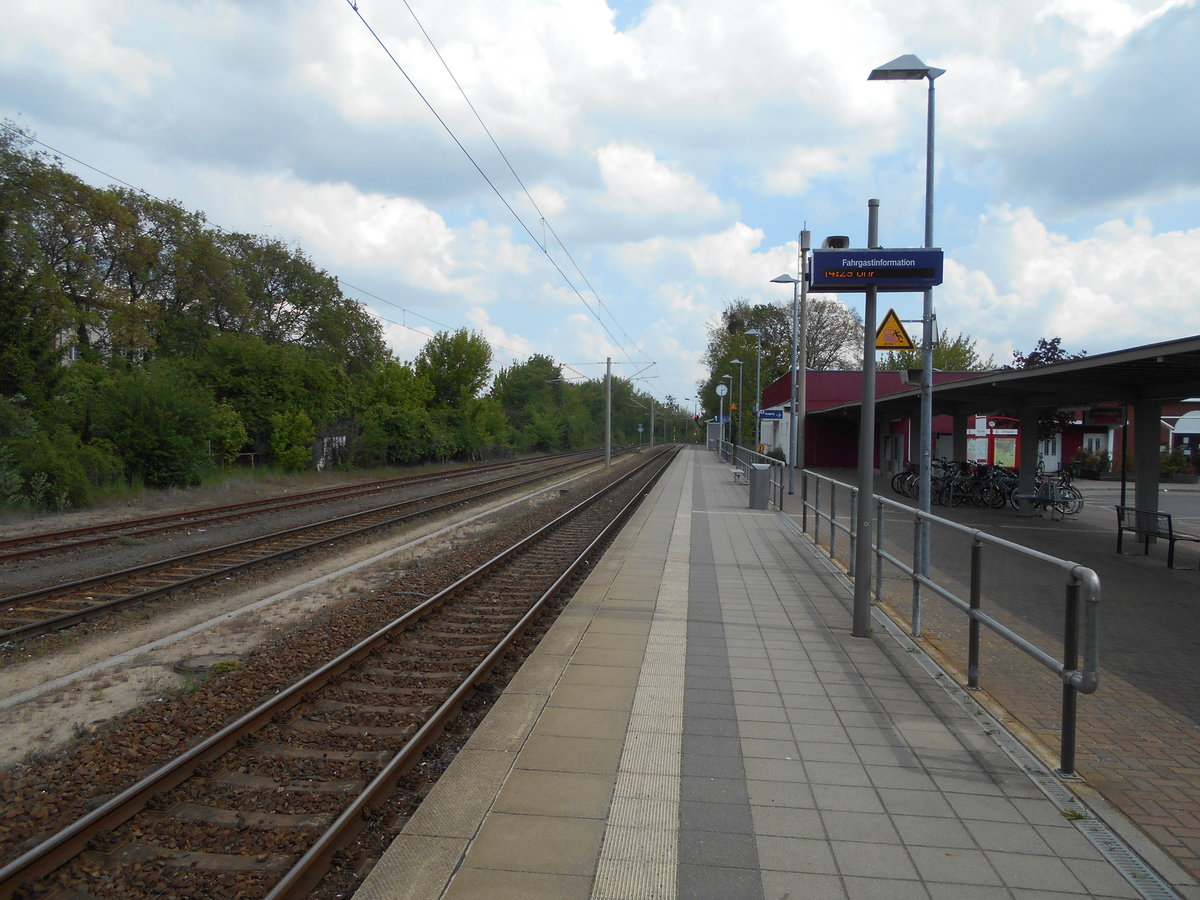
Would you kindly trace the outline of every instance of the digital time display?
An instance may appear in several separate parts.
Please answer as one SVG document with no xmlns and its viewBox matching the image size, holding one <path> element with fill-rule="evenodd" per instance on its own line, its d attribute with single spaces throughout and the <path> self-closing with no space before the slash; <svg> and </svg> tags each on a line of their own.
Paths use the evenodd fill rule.
<svg viewBox="0 0 1200 900">
<path fill-rule="evenodd" d="M 932 280 L 935 276 L 934 269 L 927 267 L 906 267 L 887 269 L 831 269 L 824 272 L 824 277 L 832 279 L 846 279 L 869 280 L 883 279 L 904 280 Z"/>
</svg>

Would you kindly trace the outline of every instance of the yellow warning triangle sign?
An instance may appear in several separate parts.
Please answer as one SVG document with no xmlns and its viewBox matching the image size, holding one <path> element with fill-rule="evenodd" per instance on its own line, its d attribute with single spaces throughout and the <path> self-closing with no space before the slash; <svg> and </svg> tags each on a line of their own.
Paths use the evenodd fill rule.
<svg viewBox="0 0 1200 900">
<path fill-rule="evenodd" d="M 893 309 L 889 309 L 876 334 L 876 350 L 914 350 L 916 347 Z"/>
</svg>

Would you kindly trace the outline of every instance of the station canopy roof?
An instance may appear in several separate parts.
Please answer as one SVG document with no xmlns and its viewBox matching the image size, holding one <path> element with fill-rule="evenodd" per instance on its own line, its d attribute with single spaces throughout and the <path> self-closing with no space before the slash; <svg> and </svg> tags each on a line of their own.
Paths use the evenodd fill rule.
<svg viewBox="0 0 1200 900">
<path fill-rule="evenodd" d="M 1200 397 L 1200 335 L 1031 368 L 1016 370 L 1001 369 L 933 386 L 934 414 L 994 414 L 1026 408 L 1082 408 L 1109 403 L 1132 404 L 1143 400 L 1173 402 Z M 879 418 L 900 418 L 916 415 L 921 388 L 915 385 L 910 389 L 877 398 L 876 411 Z M 856 401 L 809 414 L 858 418 L 862 403 Z"/>
</svg>

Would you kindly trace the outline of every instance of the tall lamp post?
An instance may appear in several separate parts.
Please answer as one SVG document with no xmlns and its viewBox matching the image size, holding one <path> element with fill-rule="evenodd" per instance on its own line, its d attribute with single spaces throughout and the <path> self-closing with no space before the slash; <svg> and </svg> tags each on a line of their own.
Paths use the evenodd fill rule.
<svg viewBox="0 0 1200 900">
<path fill-rule="evenodd" d="M 753 406 L 755 415 L 755 448 L 757 452 L 762 452 L 761 428 L 761 353 L 762 335 L 759 329 L 748 329 L 743 333 L 748 336 L 756 336 L 756 368 L 755 401 Z"/>
<path fill-rule="evenodd" d="M 946 70 L 926 65 L 914 54 L 905 54 L 871 71 L 867 80 L 928 80 L 924 228 L 924 247 L 933 248 L 934 147 L 935 81 Z M 920 385 L 919 484 L 918 490 L 919 510 L 928 514 L 931 506 L 933 347 L 933 319 L 932 288 L 927 288 L 923 294 L 922 326 L 922 369 Z M 928 574 L 929 552 L 929 528 L 927 520 L 922 519 L 918 529 L 917 566 L 920 574 Z M 920 634 L 919 617 L 914 613 L 913 634 Z"/>
<path fill-rule="evenodd" d="M 739 371 L 738 380 L 739 384 L 737 410 L 738 414 L 737 419 L 737 429 L 734 437 L 733 446 L 733 461 L 736 466 L 738 459 L 738 447 L 744 437 L 743 422 L 743 361 L 736 359 L 732 359 L 729 364 L 738 366 Z"/>
<path fill-rule="evenodd" d="M 727 381 L 730 383 L 726 387 L 727 392 L 731 391 L 732 378 L 732 374 L 725 374 L 721 376 L 722 381 Z M 725 424 L 722 420 L 721 426 L 722 440 L 725 440 Z M 732 416 L 730 416 L 731 423 L 732 425 Z M 731 398 L 731 405 L 732 403 L 732 396 Z"/>
<path fill-rule="evenodd" d="M 788 493 L 794 495 L 794 480 L 796 468 L 804 469 L 805 463 L 806 370 L 807 318 L 806 300 L 807 292 L 807 258 L 811 240 L 809 231 L 803 230 L 800 236 L 801 251 L 800 278 L 795 278 L 787 274 L 771 279 L 771 283 L 790 283 L 793 287 L 793 299 L 791 413 L 789 425 L 789 474 Z"/>
</svg>

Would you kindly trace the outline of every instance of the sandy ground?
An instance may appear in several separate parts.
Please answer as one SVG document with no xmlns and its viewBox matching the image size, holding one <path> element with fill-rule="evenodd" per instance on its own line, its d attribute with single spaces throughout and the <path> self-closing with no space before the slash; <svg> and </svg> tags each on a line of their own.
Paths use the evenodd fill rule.
<svg viewBox="0 0 1200 900">
<path fill-rule="evenodd" d="M 183 691 L 200 676 L 179 669 L 185 661 L 204 656 L 237 658 L 249 654 L 260 644 L 315 613 L 350 596 L 364 596 L 388 583 L 391 590 L 402 589 L 403 568 L 417 557 L 435 554 L 488 527 L 481 513 L 422 524 L 398 537 L 381 539 L 290 570 L 278 577 L 236 587 L 232 592 L 208 591 L 209 598 L 156 616 L 145 615 L 135 626 L 114 631 L 59 651 L 14 662 L 0 670 L 0 768 L 46 753 L 92 730 L 109 719 L 170 692 Z M 494 510 L 530 500 L 494 504 Z M 94 514 L 101 519 L 113 518 L 111 511 Z"/>
</svg>

